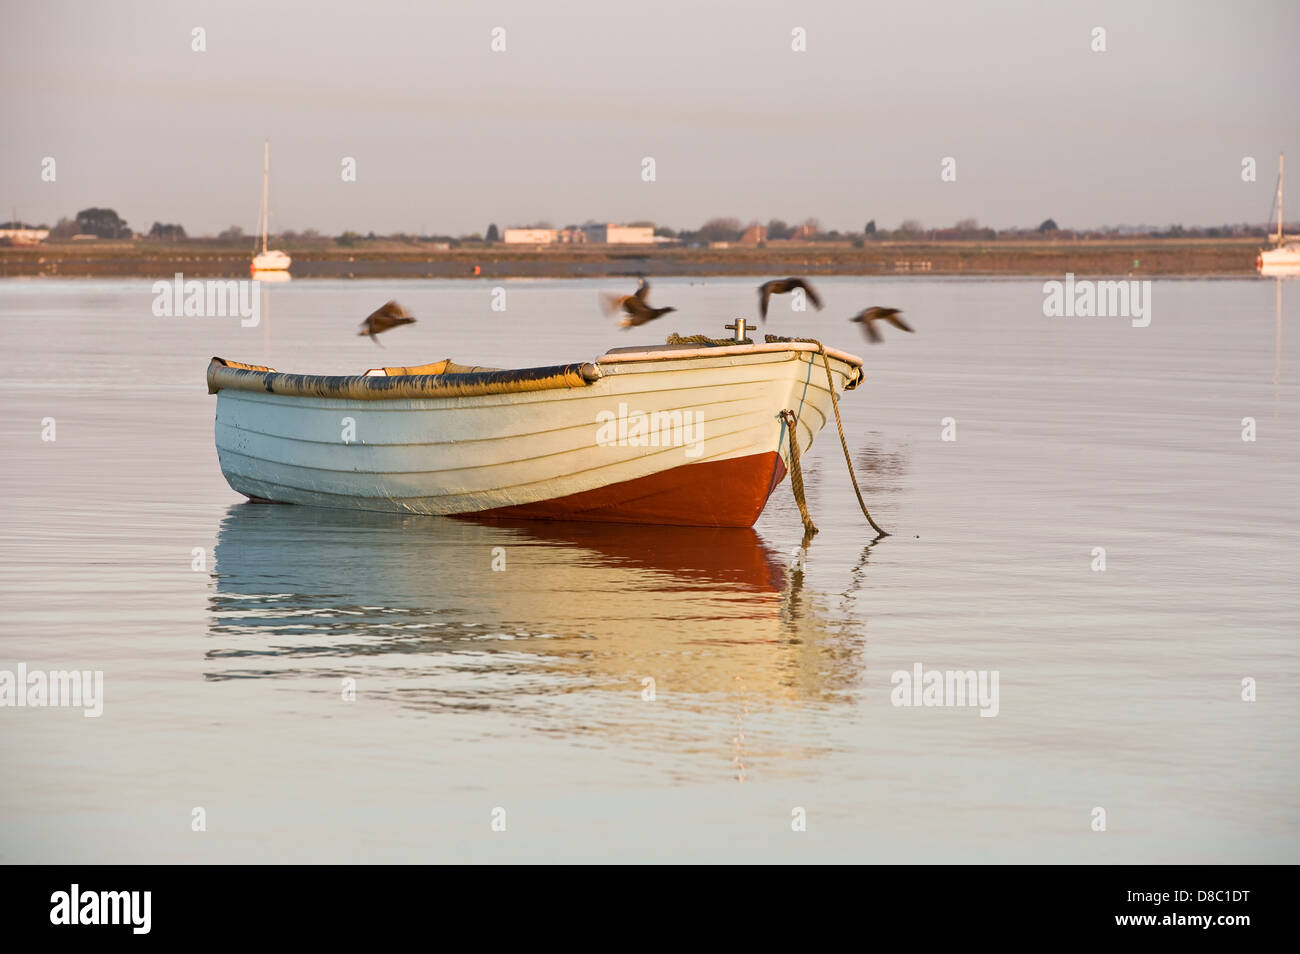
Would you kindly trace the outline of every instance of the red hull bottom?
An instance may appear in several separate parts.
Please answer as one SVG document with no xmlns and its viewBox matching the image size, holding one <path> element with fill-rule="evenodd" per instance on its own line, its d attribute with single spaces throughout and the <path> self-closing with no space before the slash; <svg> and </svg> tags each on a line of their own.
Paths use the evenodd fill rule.
<svg viewBox="0 0 1300 954">
<path fill-rule="evenodd" d="M 711 527 L 753 527 L 771 493 L 785 476 L 785 464 L 778 453 L 769 452 L 737 458 L 686 465 L 641 478 L 553 499 L 463 515 L 470 518 L 567 520 Z"/>
</svg>

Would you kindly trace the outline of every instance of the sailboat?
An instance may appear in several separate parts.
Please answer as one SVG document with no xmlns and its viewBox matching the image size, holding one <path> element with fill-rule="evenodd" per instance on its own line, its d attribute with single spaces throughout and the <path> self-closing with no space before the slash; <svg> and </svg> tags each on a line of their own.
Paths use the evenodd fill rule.
<svg viewBox="0 0 1300 954">
<path fill-rule="evenodd" d="M 1283 189 L 1284 153 L 1279 158 L 1279 169 L 1277 195 L 1277 230 L 1273 247 L 1269 249 L 1261 249 L 1257 257 L 1257 267 L 1260 272 L 1292 271 L 1300 268 L 1300 239 L 1293 237 L 1284 239 L 1283 230 Z"/>
<path fill-rule="evenodd" d="M 286 272 L 291 264 L 291 257 L 281 250 L 268 250 L 269 208 L 268 204 L 269 192 L 269 140 L 264 143 L 264 168 L 261 213 L 259 223 L 261 235 L 261 252 L 253 257 L 250 272 Z"/>
</svg>

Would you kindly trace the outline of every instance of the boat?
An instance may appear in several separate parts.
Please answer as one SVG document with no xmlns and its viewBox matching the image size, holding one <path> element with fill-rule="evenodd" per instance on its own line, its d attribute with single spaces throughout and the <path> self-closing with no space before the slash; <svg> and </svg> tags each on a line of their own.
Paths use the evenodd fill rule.
<svg viewBox="0 0 1300 954">
<path fill-rule="evenodd" d="M 268 250 L 269 208 L 269 140 L 264 143 L 264 169 L 261 211 L 259 224 L 261 236 L 261 252 L 252 259 L 250 269 L 251 273 L 266 272 L 284 272 L 289 269 L 292 261 L 288 254 L 280 250 Z"/>
<path fill-rule="evenodd" d="M 756 344 L 743 336 L 743 319 L 738 321 L 740 341 L 697 337 L 659 346 L 614 348 L 590 362 L 515 370 L 462 366 L 449 359 L 422 366 L 374 368 L 355 376 L 292 374 L 214 357 L 207 368 L 208 392 L 216 395 L 215 440 L 221 469 L 231 488 L 253 500 L 334 508 L 421 514 L 751 528 L 790 467 L 791 435 L 781 411 L 791 410 L 800 454 L 835 413 L 830 389 L 851 391 L 863 381 L 862 358 L 818 343 L 775 338 Z"/>
<path fill-rule="evenodd" d="M 1277 217 L 1277 231 L 1272 248 L 1259 250 L 1256 266 L 1261 273 L 1278 274 L 1300 270 L 1300 238 L 1283 236 L 1283 200 L 1284 154 L 1280 154 L 1276 205 Z"/>
</svg>

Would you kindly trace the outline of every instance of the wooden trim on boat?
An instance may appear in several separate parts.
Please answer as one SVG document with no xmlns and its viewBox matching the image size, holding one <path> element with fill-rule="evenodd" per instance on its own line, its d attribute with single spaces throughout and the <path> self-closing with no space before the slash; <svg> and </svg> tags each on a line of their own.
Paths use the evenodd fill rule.
<svg viewBox="0 0 1300 954">
<path fill-rule="evenodd" d="M 714 346 L 688 346 L 672 345 L 654 346 L 642 349 L 613 349 L 597 359 L 598 364 L 644 361 L 786 352 L 807 352 L 818 353 L 817 345 L 806 342 L 780 342 L 759 344 Z M 865 359 L 826 345 L 825 350 L 828 356 L 855 367 L 862 367 Z"/>
<path fill-rule="evenodd" d="M 291 396 L 359 400 L 379 400 L 460 397 L 586 387 L 600 379 L 601 373 L 596 365 L 588 363 L 515 370 L 393 376 L 381 375 L 338 376 L 284 373 L 264 370 L 214 357 L 207 370 L 208 392 L 213 394 L 226 389 Z"/>
<path fill-rule="evenodd" d="M 661 345 L 642 349 L 628 348 L 613 349 L 597 359 L 598 365 L 720 357 L 738 357 L 759 354 L 790 353 L 809 353 L 811 362 L 820 365 L 818 346 L 808 342 L 774 342 L 759 344 L 710 346 Z M 827 356 L 849 366 L 857 373 L 844 375 L 843 389 L 847 391 L 856 389 L 864 379 L 863 358 L 826 345 L 825 350 Z"/>
</svg>

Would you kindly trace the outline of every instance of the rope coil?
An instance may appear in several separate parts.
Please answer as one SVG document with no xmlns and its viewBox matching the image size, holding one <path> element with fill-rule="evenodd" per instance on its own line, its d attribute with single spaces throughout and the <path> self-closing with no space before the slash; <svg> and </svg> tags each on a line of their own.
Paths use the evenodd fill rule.
<svg viewBox="0 0 1300 954">
<path fill-rule="evenodd" d="M 670 345 L 693 344 L 713 346 L 724 346 L 754 344 L 752 340 L 747 337 L 742 341 L 738 341 L 733 338 L 712 338 L 701 334 L 682 336 L 676 333 L 672 333 L 666 338 L 666 343 Z"/>
</svg>

